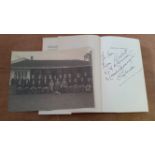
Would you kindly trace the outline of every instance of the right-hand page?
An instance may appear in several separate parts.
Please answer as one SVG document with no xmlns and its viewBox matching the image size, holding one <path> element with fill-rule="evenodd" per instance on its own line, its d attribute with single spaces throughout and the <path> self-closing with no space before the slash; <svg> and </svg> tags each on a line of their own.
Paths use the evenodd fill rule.
<svg viewBox="0 0 155 155">
<path fill-rule="evenodd" d="M 148 108 L 146 90 L 144 74 L 142 59 L 141 50 L 139 40 L 135 39 L 126 38 L 118 37 L 102 37 L 101 40 L 101 61 L 102 67 L 101 71 L 102 77 L 102 107 L 103 107 L 102 111 L 105 112 L 147 112 Z"/>
</svg>

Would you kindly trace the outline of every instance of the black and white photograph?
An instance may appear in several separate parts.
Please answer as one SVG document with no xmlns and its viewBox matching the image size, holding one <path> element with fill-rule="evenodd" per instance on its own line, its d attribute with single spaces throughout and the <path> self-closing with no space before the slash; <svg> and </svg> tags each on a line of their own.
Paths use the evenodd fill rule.
<svg viewBox="0 0 155 155">
<path fill-rule="evenodd" d="M 11 61 L 11 67 L 9 85 L 10 88 L 9 93 L 9 111 L 14 112 L 30 111 L 47 110 L 73 109 L 80 108 L 91 108 L 95 107 L 94 102 L 93 84 L 92 67 L 92 49 L 84 48 L 80 49 L 50 52 L 12 52 Z"/>
</svg>

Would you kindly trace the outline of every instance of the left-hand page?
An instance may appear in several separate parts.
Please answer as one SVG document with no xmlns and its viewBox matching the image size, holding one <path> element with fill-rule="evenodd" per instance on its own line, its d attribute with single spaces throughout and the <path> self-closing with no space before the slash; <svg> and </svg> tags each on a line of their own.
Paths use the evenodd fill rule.
<svg viewBox="0 0 155 155">
<path fill-rule="evenodd" d="M 43 41 L 43 50 L 46 51 L 50 50 L 51 48 L 49 47 L 53 46 L 51 47 L 58 45 L 57 48 L 58 46 L 57 50 L 67 50 L 83 48 L 91 48 L 92 50 L 92 57 L 93 75 L 94 92 L 95 102 L 95 109 L 93 108 L 74 109 L 67 110 L 58 110 L 44 111 L 40 111 L 39 114 L 46 114 L 44 115 L 53 114 L 63 114 L 67 112 L 68 113 L 94 112 L 99 112 L 101 109 L 101 95 L 100 89 L 101 91 L 100 84 L 100 71 L 99 67 L 101 66 L 100 63 L 100 37 L 96 35 L 76 35 L 74 36 L 66 36 L 58 37 L 57 40 L 56 44 L 54 45 L 53 39 L 56 40 L 53 38 L 44 38 Z"/>
</svg>

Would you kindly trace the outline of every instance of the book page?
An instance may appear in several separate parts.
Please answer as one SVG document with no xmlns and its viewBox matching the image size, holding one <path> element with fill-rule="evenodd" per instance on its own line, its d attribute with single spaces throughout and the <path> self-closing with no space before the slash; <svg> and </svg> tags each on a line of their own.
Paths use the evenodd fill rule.
<svg viewBox="0 0 155 155">
<path fill-rule="evenodd" d="M 102 75 L 102 96 L 103 112 L 144 112 L 148 111 L 148 109 L 146 91 L 145 83 L 143 66 L 140 45 L 139 40 L 135 39 L 124 38 L 118 37 L 102 37 L 101 40 L 101 59 L 102 67 L 101 71 Z"/>
<path fill-rule="evenodd" d="M 94 108 L 90 108 L 76 109 L 77 110 L 73 109 L 72 108 L 69 112 L 68 110 L 69 113 L 84 112 L 98 112 L 102 109 L 101 106 L 101 96 L 100 92 L 101 88 L 100 81 L 101 76 L 100 73 L 100 65 L 101 67 L 100 60 L 100 37 L 95 35 L 79 35 L 75 36 L 59 37 L 58 38 L 59 42 L 58 44 L 58 48 L 59 50 L 72 49 L 77 49 L 79 48 L 88 47 L 92 49 L 92 56 L 93 74 L 94 91 L 95 101 L 95 110 Z M 40 111 L 39 114 L 56 114 L 56 112 L 61 113 L 61 112 L 65 114 L 66 114 L 66 110 L 57 111 L 53 111 L 52 109 L 51 113 L 49 110 L 48 112 L 44 111 Z"/>
</svg>

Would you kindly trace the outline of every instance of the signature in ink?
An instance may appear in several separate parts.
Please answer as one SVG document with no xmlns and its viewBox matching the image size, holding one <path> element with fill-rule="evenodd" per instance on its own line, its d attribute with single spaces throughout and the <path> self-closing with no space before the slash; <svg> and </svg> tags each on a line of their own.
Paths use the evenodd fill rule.
<svg viewBox="0 0 155 155">
<path fill-rule="evenodd" d="M 108 50 L 106 51 L 108 52 L 102 52 L 104 53 L 102 63 L 103 61 L 103 66 L 105 77 L 105 79 L 109 81 L 114 80 L 121 80 L 128 76 L 135 68 L 135 67 L 133 62 L 135 57 L 133 51 L 129 50 L 125 48 L 115 48 L 113 47 Z"/>
</svg>

